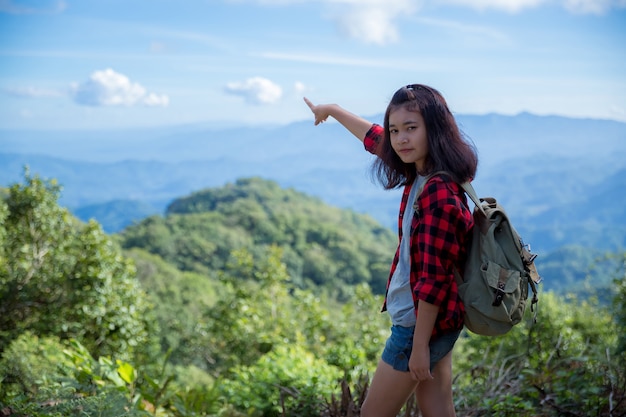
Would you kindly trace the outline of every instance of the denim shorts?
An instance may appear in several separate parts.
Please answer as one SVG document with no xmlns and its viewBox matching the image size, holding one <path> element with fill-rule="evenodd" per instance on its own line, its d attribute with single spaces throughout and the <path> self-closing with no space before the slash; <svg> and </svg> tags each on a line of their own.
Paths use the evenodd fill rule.
<svg viewBox="0 0 626 417">
<path fill-rule="evenodd" d="M 382 356 L 382 360 L 393 367 L 396 371 L 409 372 L 408 364 L 412 349 L 413 343 L 414 327 L 406 327 L 394 325 L 391 328 L 391 334 L 387 340 Z M 451 351 L 459 336 L 461 331 L 459 330 L 446 333 L 436 339 L 429 342 L 430 354 L 430 369 L 432 371 L 437 363 Z"/>
</svg>

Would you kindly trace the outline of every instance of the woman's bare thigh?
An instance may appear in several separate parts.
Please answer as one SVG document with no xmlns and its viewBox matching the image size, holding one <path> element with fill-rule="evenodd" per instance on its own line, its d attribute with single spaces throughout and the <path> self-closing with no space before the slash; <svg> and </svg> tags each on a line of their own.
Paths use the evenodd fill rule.
<svg viewBox="0 0 626 417">
<path fill-rule="evenodd" d="M 403 372 L 395 370 L 392 366 L 381 360 L 378 365 L 370 386 L 365 400 L 361 410 L 361 417 L 396 417 L 398 413 L 406 402 L 415 389 L 417 384 L 412 378 L 409 372 Z"/>
<path fill-rule="evenodd" d="M 455 415 L 452 392 L 452 352 L 449 352 L 445 357 L 438 362 L 433 370 L 433 379 L 420 382 L 415 391 L 421 413 L 425 417 L 454 417 Z"/>
</svg>

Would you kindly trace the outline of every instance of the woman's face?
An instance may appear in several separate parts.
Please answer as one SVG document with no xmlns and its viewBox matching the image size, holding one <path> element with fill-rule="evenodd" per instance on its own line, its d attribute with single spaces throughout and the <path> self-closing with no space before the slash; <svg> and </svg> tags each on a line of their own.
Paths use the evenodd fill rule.
<svg viewBox="0 0 626 417">
<path fill-rule="evenodd" d="M 390 112 L 389 117 L 389 128 L 391 145 L 396 153 L 404 163 L 415 163 L 418 172 L 422 171 L 428 152 L 428 146 L 427 133 L 422 116 L 419 112 L 409 111 L 405 107 L 401 107 Z"/>
</svg>

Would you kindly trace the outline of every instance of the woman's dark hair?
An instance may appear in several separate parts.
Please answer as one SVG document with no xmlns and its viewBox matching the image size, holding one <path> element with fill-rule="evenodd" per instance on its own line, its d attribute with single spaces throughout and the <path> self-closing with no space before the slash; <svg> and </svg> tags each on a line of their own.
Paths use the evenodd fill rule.
<svg viewBox="0 0 626 417">
<path fill-rule="evenodd" d="M 384 118 L 384 135 L 377 147 L 377 158 L 372 167 L 372 175 L 387 189 L 393 189 L 413 182 L 418 175 L 426 175 L 439 171 L 446 171 L 451 175 L 453 180 L 460 183 L 473 179 L 476 172 L 478 161 L 476 149 L 460 130 L 442 95 L 436 90 L 425 85 L 413 84 L 401 88 L 395 92 L 387 108 Z M 415 163 L 404 163 L 392 148 L 390 140 L 389 123 L 390 113 L 402 107 L 409 111 L 420 113 L 424 121 L 427 135 L 428 147 L 428 154 L 424 166 L 424 172 L 417 172 Z"/>
</svg>

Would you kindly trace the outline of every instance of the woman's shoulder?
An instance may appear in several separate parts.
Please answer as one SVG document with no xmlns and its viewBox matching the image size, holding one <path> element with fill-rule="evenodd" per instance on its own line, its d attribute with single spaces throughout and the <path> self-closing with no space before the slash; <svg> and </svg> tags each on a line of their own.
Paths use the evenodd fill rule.
<svg viewBox="0 0 626 417">
<path fill-rule="evenodd" d="M 462 187 L 455 181 L 451 175 L 446 172 L 438 172 L 427 176 L 426 181 L 425 188 L 430 187 L 434 189 L 447 189 L 454 193 L 458 192 Z"/>
<path fill-rule="evenodd" d="M 372 135 L 379 136 L 384 134 L 384 127 L 376 123 L 373 123 L 370 128 L 368 132 L 368 135 Z"/>
<path fill-rule="evenodd" d="M 384 134 L 384 128 L 379 125 L 374 123 L 367 132 L 363 141 L 365 147 L 367 151 L 371 153 L 375 153 L 377 146 Z"/>
<path fill-rule="evenodd" d="M 456 182 L 447 173 L 436 173 L 436 174 L 429 176 L 426 180 L 423 191 L 420 195 L 420 199 L 423 203 L 423 206 L 442 205 L 451 203 L 456 204 L 462 192 L 460 185 Z"/>
</svg>

